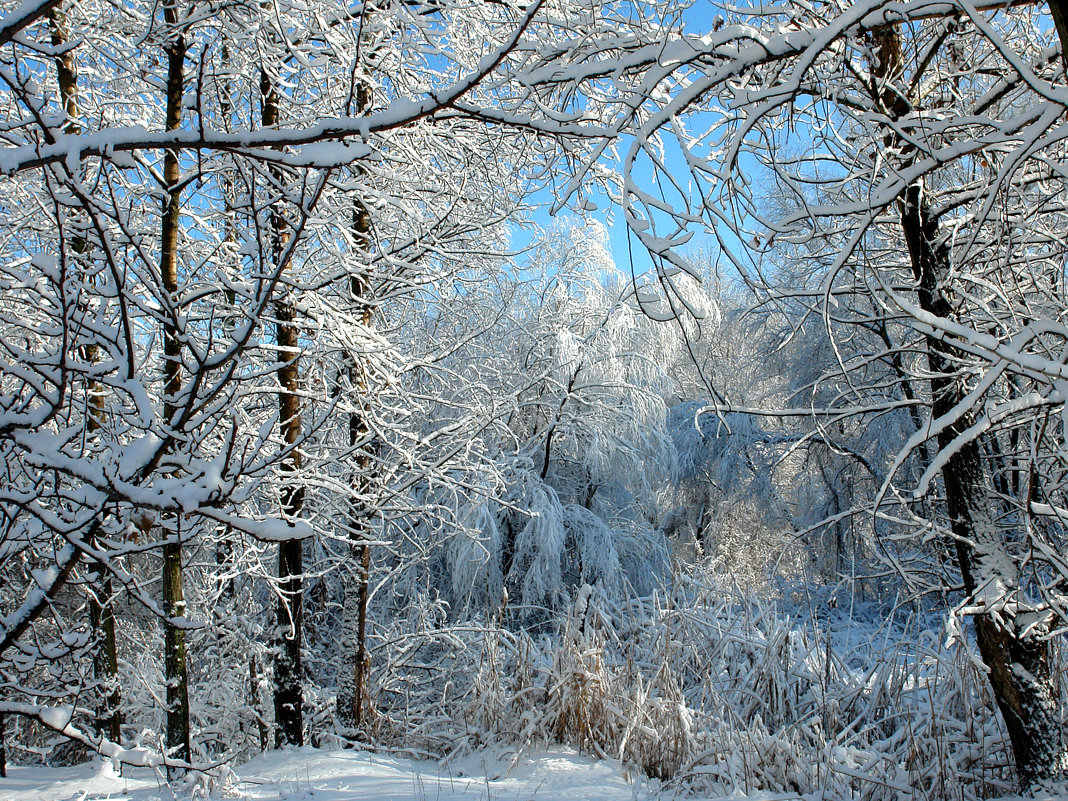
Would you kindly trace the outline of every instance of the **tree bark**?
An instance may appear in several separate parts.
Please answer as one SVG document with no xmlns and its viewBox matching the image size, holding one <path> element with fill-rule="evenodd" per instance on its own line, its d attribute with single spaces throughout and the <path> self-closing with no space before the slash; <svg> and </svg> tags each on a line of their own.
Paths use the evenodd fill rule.
<svg viewBox="0 0 1068 801">
<path fill-rule="evenodd" d="M 90 613 L 93 630 L 99 639 L 94 655 L 94 675 L 99 685 L 96 728 L 98 734 L 117 744 L 122 742 L 121 694 L 117 670 L 118 666 L 115 621 L 112 606 L 114 589 L 110 575 L 100 563 L 96 562 L 91 567 L 94 585 L 89 592 Z"/>
<path fill-rule="evenodd" d="M 351 709 L 342 711 L 341 721 L 359 731 L 363 726 L 369 658 L 366 641 L 371 559 L 371 549 L 367 542 L 369 538 L 369 513 L 363 498 L 369 489 L 365 473 L 370 464 L 370 457 L 366 450 L 355 453 L 370 431 L 361 412 L 355 411 L 349 415 L 349 444 L 354 452 L 354 465 L 351 482 L 352 495 L 349 506 L 349 534 L 358 566 L 356 650 L 354 655 Z M 360 200 L 355 200 L 353 211 L 353 234 L 354 248 L 365 255 L 370 249 L 371 218 L 368 209 Z M 366 276 L 354 275 L 350 279 L 351 300 L 359 306 L 359 319 L 362 325 L 371 326 L 372 308 L 368 301 L 369 287 Z M 350 355 L 348 368 L 350 384 L 354 392 L 365 395 L 367 388 L 366 379 L 354 356 Z M 367 98 L 363 83 L 357 93 L 359 112 L 366 108 Z"/>
<path fill-rule="evenodd" d="M 184 617 L 186 610 L 183 589 L 180 519 L 175 515 L 164 520 L 163 575 L 164 641 L 167 708 L 166 739 L 168 756 L 187 763 L 191 757 L 185 631 L 174 621 Z M 180 413 L 178 395 L 181 390 L 181 345 L 177 311 L 179 286 L 178 271 L 178 244 L 181 209 L 180 167 L 177 151 L 166 151 L 163 172 L 166 194 L 161 227 L 161 278 L 171 311 L 164 326 L 164 355 L 165 359 L 164 416 L 169 425 L 174 426 Z M 177 130 L 181 126 L 186 44 L 179 25 L 178 0 L 166 0 L 163 7 L 164 19 L 168 29 L 168 41 L 165 49 L 168 65 L 166 92 L 166 131 Z M 168 765 L 168 777 L 180 775 L 184 769 Z"/>
<path fill-rule="evenodd" d="M 303 745 L 302 633 L 303 623 L 303 545 L 301 540 L 280 542 L 278 554 L 278 577 L 280 594 L 277 609 L 278 648 L 275 663 L 274 699 L 277 745 Z M 289 519 L 297 518 L 303 510 L 304 489 L 300 484 L 301 457 L 298 447 L 302 430 L 299 390 L 299 332 L 293 307 L 284 295 L 274 303 L 278 360 L 280 431 L 287 453 L 282 465 L 284 485 L 281 492 L 282 513 Z M 277 89 L 264 69 L 260 76 L 261 104 L 261 123 L 265 129 L 278 124 L 279 110 Z M 288 265 L 282 264 L 288 232 L 283 214 L 276 205 L 271 212 L 271 248 L 275 269 L 284 272 Z M 284 176 L 272 167 L 274 175 L 280 183 Z"/>
<path fill-rule="evenodd" d="M 249 703 L 256 720 L 259 746 L 261 752 L 267 752 L 270 743 L 269 729 L 264 717 L 260 694 L 258 661 L 254 653 L 249 660 Z"/>
<path fill-rule="evenodd" d="M 357 635 L 356 652 L 354 660 L 353 693 L 352 724 L 354 729 L 359 730 L 363 727 L 367 677 L 369 670 L 369 658 L 366 644 L 367 618 L 369 598 L 370 563 L 371 550 L 368 544 L 364 543 L 357 546 L 358 558 L 360 567 L 357 606 Z"/>
</svg>

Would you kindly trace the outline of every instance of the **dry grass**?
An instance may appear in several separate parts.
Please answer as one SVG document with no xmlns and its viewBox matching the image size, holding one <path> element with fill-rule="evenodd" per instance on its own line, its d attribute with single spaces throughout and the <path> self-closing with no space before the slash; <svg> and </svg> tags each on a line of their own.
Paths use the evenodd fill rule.
<svg viewBox="0 0 1068 801">
<path fill-rule="evenodd" d="M 960 645 L 946 645 L 944 631 L 904 627 L 874 630 L 847 650 L 831 646 L 827 625 L 789 618 L 771 604 L 733 595 L 708 582 L 689 581 L 667 597 L 633 600 L 624 608 L 573 611 L 560 621 L 556 636 L 536 640 L 498 628 L 455 630 L 425 648 L 437 656 L 438 673 L 412 672 L 404 710 L 380 696 L 378 707 L 391 722 L 387 744 L 446 756 L 490 744 L 508 744 L 519 749 L 552 742 L 568 743 L 598 756 L 617 758 L 686 793 L 785 792 L 871 799 L 978 799 L 1009 793 L 1015 784 L 1007 741 L 983 675 Z M 405 686 L 407 677 L 394 673 L 389 680 L 393 687 Z"/>
</svg>

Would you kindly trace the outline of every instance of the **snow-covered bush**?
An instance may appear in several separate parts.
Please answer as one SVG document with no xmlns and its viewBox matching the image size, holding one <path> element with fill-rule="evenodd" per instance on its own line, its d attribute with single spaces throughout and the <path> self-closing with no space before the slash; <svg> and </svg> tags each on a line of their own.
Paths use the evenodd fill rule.
<svg viewBox="0 0 1068 801">
<path fill-rule="evenodd" d="M 830 797 L 978 799 L 1006 792 L 1014 783 L 1008 740 L 995 714 L 989 688 L 966 643 L 948 640 L 937 614 L 884 610 L 871 604 L 836 609 L 759 600 L 732 590 L 728 578 L 690 572 L 677 575 L 673 588 L 651 596 L 614 600 L 590 585 L 581 586 L 572 605 L 539 637 L 512 633 L 492 620 L 479 627 L 454 625 L 419 602 L 410 616 L 384 632 L 376 653 L 372 684 L 379 746 L 449 757 L 478 747 L 506 745 L 521 750 L 561 741 L 596 755 L 617 758 L 689 794 L 824 793 Z"/>
</svg>

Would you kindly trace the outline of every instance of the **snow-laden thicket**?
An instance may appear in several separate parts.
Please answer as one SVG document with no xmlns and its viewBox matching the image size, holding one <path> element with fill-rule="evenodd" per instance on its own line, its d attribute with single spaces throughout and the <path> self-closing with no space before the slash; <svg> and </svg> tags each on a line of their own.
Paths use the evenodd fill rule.
<svg viewBox="0 0 1068 801">
<path fill-rule="evenodd" d="M 315 539 L 305 554 L 305 716 L 312 743 L 334 748 L 348 741 L 414 754 L 453 757 L 489 745 L 520 749 L 559 742 L 636 765 L 647 774 L 694 792 L 828 792 L 890 799 L 904 793 L 973 798 L 1004 792 L 1014 784 L 1006 737 L 967 643 L 950 639 L 937 612 L 915 606 L 895 610 L 886 579 L 860 576 L 847 591 L 821 585 L 845 564 L 871 566 L 870 536 L 844 542 L 833 537 L 835 519 L 813 526 L 818 503 L 833 503 L 834 486 L 813 480 L 812 469 L 837 470 L 833 452 L 814 446 L 795 422 L 741 414 L 718 417 L 692 398 L 699 385 L 681 339 L 637 311 L 627 280 L 615 274 L 597 225 L 554 230 L 526 272 L 501 271 L 493 281 L 469 281 L 395 305 L 390 323 L 398 341 L 413 343 L 404 358 L 419 367 L 397 377 L 399 436 L 381 439 L 374 458 L 398 460 L 419 439 L 446 452 L 463 444 L 442 472 L 413 482 L 402 468 L 393 473 L 391 512 L 376 521 L 368 633 L 367 711 L 359 732 L 340 723 L 354 645 L 353 586 L 359 579 L 347 536 Z M 250 757 L 269 744 L 273 605 L 269 544 L 220 552 L 208 542 L 188 549 L 187 600 L 198 625 L 188 633 L 194 760 Z M 123 718 L 138 727 L 135 743 L 158 748 L 165 727 L 157 690 L 164 682 L 157 620 L 121 598 L 116 603 Z M 709 348 L 703 368 L 731 374 L 735 392 L 791 392 L 789 380 L 761 379 L 761 339 L 779 334 L 767 320 L 742 318 L 730 291 L 714 298 L 695 286 L 690 291 L 720 316 L 708 337 L 735 340 L 734 350 Z M 19 723 L 12 738 L 48 753 L 48 737 Z M 853 445 L 871 460 L 891 458 L 860 437 Z M 158 557 L 149 550 L 134 567 L 151 576 Z M 310 491 L 309 506 L 330 496 Z"/>
<path fill-rule="evenodd" d="M 808 793 L 887 799 L 906 797 L 979 798 L 1008 793 L 1015 784 L 1009 744 L 981 668 L 969 657 L 967 644 L 949 641 L 937 615 L 899 610 L 834 593 L 782 604 L 759 601 L 710 574 L 689 573 L 648 597 L 615 602 L 585 584 L 551 636 L 539 637 L 502 628 L 444 627 L 436 632 L 409 628 L 403 654 L 385 670 L 375 731 L 384 746 L 453 758 L 484 746 L 505 744 L 520 751 L 559 741 L 640 767 L 647 775 L 667 780 L 672 790 L 703 794 Z"/>
<path fill-rule="evenodd" d="M 360 577 L 347 533 L 313 539 L 305 553 L 305 716 L 312 744 L 333 748 L 348 742 L 444 758 L 492 745 L 521 749 L 558 742 L 622 760 L 679 788 L 701 792 L 828 792 L 890 799 L 904 793 L 974 799 L 1004 792 L 1015 783 L 1006 736 L 968 642 L 952 638 L 931 606 L 894 608 L 896 584 L 879 574 L 872 520 L 851 516 L 852 538 L 841 537 L 840 517 L 826 512 L 846 497 L 828 477 L 861 459 L 887 469 L 895 430 L 837 428 L 836 448 L 796 419 L 737 413 L 718 416 L 700 401 L 698 369 L 730 376 L 730 390 L 741 397 L 786 399 L 806 377 L 778 374 L 780 358 L 764 359 L 766 342 L 782 336 L 774 319 L 742 313 L 733 290 L 688 289 L 715 317 L 703 330 L 703 363 L 690 362 L 683 337 L 639 312 L 629 282 L 607 258 L 602 228 L 580 225 L 551 231 L 524 272 L 509 268 L 417 294 L 389 308 L 393 359 L 410 365 L 380 397 L 397 397 L 393 426 L 380 432 L 373 458 L 396 465 L 379 486 L 391 498 L 374 524 L 369 611 L 366 719 L 358 732 L 342 723 L 356 634 L 352 598 Z M 247 542 L 225 548 L 206 538 L 186 550 L 187 601 L 196 625 L 188 635 L 193 760 L 246 759 L 270 744 L 273 606 L 270 544 Z M 164 682 L 158 621 L 133 599 L 115 598 L 122 710 L 131 747 L 160 748 L 165 724 L 158 693 Z M 8 737 L 53 761 L 65 759 L 63 741 L 17 720 Z M 412 480 L 403 463 L 414 445 L 449 456 L 441 471 Z M 129 561 L 131 573 L 155 575 L 160 557 L 151 549 Z M 92 665 L 72 659 L 68 685 L 93 687 Z M 310 509 L 327 503 L 340 470 L 307 493 Z M 324 450 L 345 437 L 326 426 L 318 434 Z M 852 480 L 850 499 L 878 489 Z M 854 576 L 847 590 L 832 587 L 847 570 Z M 318 513 L 343 519 L 344 509 L 324 507 Z M 796 348 L 819 346 L 815 333 Z"/>
<path fill-rule="evenodd" d="M 285 744 L 348 742 L 446 751 L 485 739 L 573 738 L 676 780 L 802 789 L 848 774 L 868 790 L 974 795 L 1002 788 L 982 749 L 1000 715 L 1024 787 L 1068 776 L 1060 650 L 1068 614 L 1065 318 L 1066 190 L 1064 118 L 1068 31 L 1061 4 L 993 6 L 911 0 L 725 6 L 705 26 L 675 0 L 337 3 L 29 0 L 0 9 L 0 731 L 18 758 L 69 759 L 94 750 L 119 762 L 166 767 L 169 774 Z M 871 663 L 834 659 L 835 645 L 773 616 L 843 580 L 862 602 L 946 611 L 953 658 L 899 658 L 890 643 Z M 508 252 L 533 198 L 587 212 L 606 198 L 652 266 L 645 278 L 616 270 L 596 223 L 540 234 L 528 255 Z M 746 636 L 790 667 L 774 687 L 713 635 L 773 615 Z M 885 712 L 881 699 L 923 686 L 951 715 Z M 971 753 L 968 736 L 983 744 L 976 764 L 943 760 L 945 780 L 918 768 L 913 753 Z M 965 678 L 973 656 L 989 682 L 997 714 Z M 718 240 L 704 260 L 686 248 L 698 230 Z M 954 734 L 942 745 L 920 725 L 929 718 Z M 779 774 L 749 770 L 782 750 Z M 745 692 L 714 683 L 740 669 Z M 710 603 L 730 585 L 743 589 L 729 604 Z M 745 759 L 716 761 L 721 740 Z"/>
<path fill-rule="evenodd" d="M 593 595 L 616 606 L 657 593 L 693 558 L 709 558 L 746 582 L 766 588 L 769 574 L 784 578 L 807 559 L 802 542 L 783 546 L 777 536 L 793 515 L 786 480 L 801 475 L 789 466 L 774 480 L 775 460 L 798 436 L 743 414 L 720 419 L 690 400 L 700 387 L 682 336 L 640 313 L 629 278 L 614 271 L 600 226 L 578 226 L 551 231 L 524 272 L 499 262 L 383 306 L 380 365 L 401 365 L 390 378 L 374 378 L 376 408 L 361 408 L 361 418 L 372 431 L 376 483 L 360 485 L 372 508 L 367 636 L 371 667 L 365 690 L 370 729 L 347 731 L 341 708 L 350 696 L 357 623 L 353 599 L 362 578 L 348 524 L 351 506 L 335 489 L 350 479 L 346 460 L 329 456 L 349 443 L 346 415 L 326 416 L 302 444 L 307 480 L 305 506 L 308 519 L 331 522 L 304 549 L 305 713 L 312 742 L 337 742 L 339 735 L 396 745 L 418 732 L 430 698 L 462 683 L 450 673 L 468 667 L 446 661 L 452 647 L 479 638 L 482 629 L 539 637 L 537 648 L 553 647 L 574 604 Z M 200 762 L 251 755 L 272 741 L 272 664 L 277 646 L 272 545 L 222 530 L 190 536 L 184 546 L 192 757 Z M 46 695 L 93 693 L 103 679 L 118 686 L 127 747 L 159 751 L 166 735 L 159 688 L 167 684 L 157 621 L 145 592 L 108 599 L 116 621 L 116 670 L 109 679 L 89 657 L 100 645 L 83 595 L 67 592 L 55 600 L 53 630 L 89 655 L 45 653 L 21 665 L 18 688 L 40 704 Z M 162 561 L 147 532 L 140 532 L 120 563 L 132 582 L 151 587 Z M 335 333 L 321 331 L 305 379 L 328 388 L 338 375 Z M 709 347 L 706 361 L 729 373 L 740 390 L 754 374 L 752 345 L 727 360 Z M 692 284 L 690 304 L 704 304 L 727 329 L 740 310 Z M 26 748 L 46 750 L 51 733 L 31 725 L 17 717 L 12 739 Z M 354 403 L 344 385 L 306 408 Z M 448 742 L 449 719 L 430 718 L 428 741 Z M 97 712 L 87 703 L 70 711 L 87 726 Z M 709 336 L 730 336 L 709 324 Z"/>
</svg>

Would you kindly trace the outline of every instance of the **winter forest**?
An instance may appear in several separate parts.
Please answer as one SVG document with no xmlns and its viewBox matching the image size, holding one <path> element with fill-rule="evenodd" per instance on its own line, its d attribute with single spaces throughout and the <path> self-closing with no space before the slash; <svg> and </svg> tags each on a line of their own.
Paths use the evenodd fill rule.
<svg viewBox="0 0 1068 801">
<path fill-rule="evenodd" d="M 5 799 L 204 798 L 528 798 L 977 799 L 1068 792 L 1068 2 L 1022 0 L 776 0 L 767 4 L 698 0 L 0 0 L 0 796 Z M 417 770 L 402 796 L 388 796 L 383 771 L 422 765 L 451 780 L 431 787 Z M 602 776 L 579 792 L 577 765 Z"/>
</svg>

